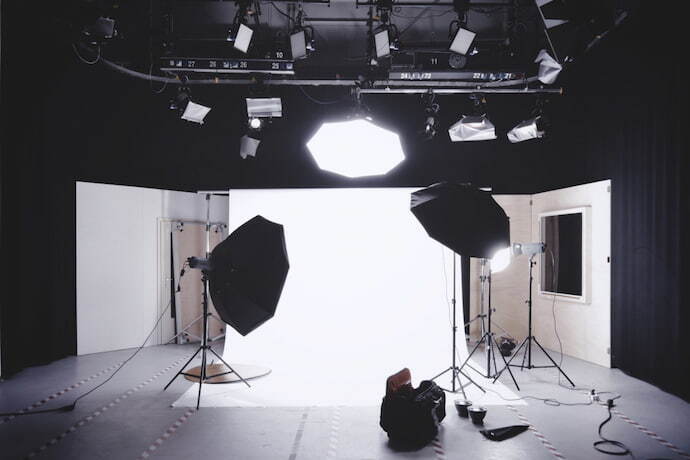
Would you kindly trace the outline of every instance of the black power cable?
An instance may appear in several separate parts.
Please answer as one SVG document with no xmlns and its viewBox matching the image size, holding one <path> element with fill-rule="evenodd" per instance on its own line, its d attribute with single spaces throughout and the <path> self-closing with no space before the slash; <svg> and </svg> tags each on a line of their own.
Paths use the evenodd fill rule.
<svg viewBox="0 0 690 460">
<path fill-rule="evenodd" d="M 634 455 L 628 446 L 621 442 L 604 437 L 602 433 L 602 429 L 612 418 L 612 409 L 614 406 L 614 400 L 610 398 L 607 402 L 608 416 L 598 427 L 598 434 L 601 440 L 593 442 L 593 448 L 599 452 L 608 455 L 625 456 L 629 455 L 631 458 L 635 459 Z M 606 449 L 601 446 L 613 446 L 619 450 Z"/>
</svg>

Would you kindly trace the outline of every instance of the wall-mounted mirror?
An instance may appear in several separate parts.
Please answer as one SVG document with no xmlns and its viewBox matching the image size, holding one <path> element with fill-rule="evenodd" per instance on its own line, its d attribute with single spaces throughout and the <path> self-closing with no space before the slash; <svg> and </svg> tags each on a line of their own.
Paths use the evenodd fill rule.
<svg viewBox="0 0 690 460">
<path fill-rule="evenodd" d="M 586 241 L 585 234 L 587 215 L 586 208 L 577 208 L 544 213 L 539 215 L 541 241 L 546 244 L 546 252 L 541 256 L 540 290 L 541 294 L 553 294 L 570 298 L 574 300 L 585 301 L 586 271 Z"/>
</svg>

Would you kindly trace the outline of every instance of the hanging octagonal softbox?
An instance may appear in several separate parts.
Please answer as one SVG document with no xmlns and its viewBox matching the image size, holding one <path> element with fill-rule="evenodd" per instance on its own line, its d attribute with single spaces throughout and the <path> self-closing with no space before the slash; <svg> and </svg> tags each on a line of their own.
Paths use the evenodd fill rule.
<svg viewBox="0 0 690 460">
<path fill-rule="evenodd" d="M 503 209 L 493 198 L 490 192 L 485 192 L 467 184 L 450 183 L 445 182 L 435 184 L 411 194 L 411 210 L 431 237 L 460 255 L 481 258 L 492 258 L 497 251 L 510 245 L 509 220 Z"/>
<path fill-rule="evenodd" d="M 283 226 L 257 215 L 236 229 L 222 242 L 215 247 L 210 256 L 210 263 L 213 268 L 209 273 L 210 294 L 216 310 L 221 318 L 243 336 L 247 335 L 266 321 L 273 317 L 285 282 L 289 267 Z"/>
</svg>

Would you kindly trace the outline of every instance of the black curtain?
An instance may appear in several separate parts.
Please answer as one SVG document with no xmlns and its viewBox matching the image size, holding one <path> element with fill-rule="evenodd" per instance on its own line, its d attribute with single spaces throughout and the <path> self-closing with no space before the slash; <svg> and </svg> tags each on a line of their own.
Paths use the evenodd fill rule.
<svg viewBox="0 0 690 460">
<path fill-rule="evenodd" d="M 688 188 L 688 130 L 690 126 L 688 89 L 681 35 L 683 24 L 667 12 L 648 4 L 580 64 L 565 76 L 567 92 L 555 121 L 557 144 L 554 154 L 564 159 L 559 169 L 566 167 L 585 181 L 612 178 L 612 365 L 690 401 L 690 387 L 684 379 L 690 372 L 690 355 L 686 337 L 690 321 L 688 239 L 690 235 L 690 192 Z"/>
<path fill-rule="evenodd" d="M 76 352 L 75 269 L 75 193 L 72 156 L 67 152 L 76 142 L 63 127 L 70 124 L 76 128 L 79 122 L 62 116 L 66 108 L 51 103 L 51 95 L 60 80 L 60 71 L 66 67 L 59 53 L 51 53 L 50 40 L 39 31 L 48 30 L 47 18 L 35 17 L 33 32 L 28 34 L 24 22 L 32 17 L 29 2 L 2 2 L 2 150 L 1 191 L 2 230 L 0 237 L 1 270 L 0 309 L 2 332 L 2 374 L 6 376 L 30 365 L 46 363 Z M 42 53 L 33 53 L 43 45 L 47 45 Z M 54 72 L 40 71 L 41 66 Z"/>
</svg>

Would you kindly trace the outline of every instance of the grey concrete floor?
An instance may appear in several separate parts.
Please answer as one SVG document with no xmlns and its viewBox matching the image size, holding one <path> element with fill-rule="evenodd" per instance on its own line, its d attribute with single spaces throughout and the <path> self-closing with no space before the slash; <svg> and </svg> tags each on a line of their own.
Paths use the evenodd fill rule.
<svg viewBox="0 0 690 460">
<path fill-rule="evenodd" d="M 199 411 L 169 406 L 192 384 L 180 378 L 166 391 L 161 390 L 182 362 L 194 349 L 194 344 L 147 347 L 107 384 L 79 402 L 74 411 L 8 418 L 0 416 L 0 458 L 107 459 L 159 458 L 163 459 L 214 458 L 249 460 L 258 459 L 336 459 L 347 460 L 382 459 L 588 459 L 611 458 L 595 451 L 591 443 L 597 439 L 597 427 L 608 413 L 602 405 L 553 406 L 529 399 L 528 405 L 490 406 L 485 422 L 488 428 L 521 423 L 526 419 L 533 429 L 507 441 L 494 442 L 484 439 L 472 423 L 450 412 L 444 421 L 436 443 L 415 452 L 396 452 L 388 446 L 386 434 L 378 427 L 379 407 L 225 408 L 203 408 Z M 690 404 L 618 371 L 565 357 L 563 367 L 578 386 L 620 393 L 615 415 L 604 431 L 606 436 L 626 443 L 637 458 L 690 458 Z M 132 349 L 63 359 L 48 365 L 28 369 L 0 384 L 0 412 L 18 411 L 48 398 L 38 409 L 63 406 L 108 377 L 114 365 L 128 357 Z M 580 391 L 569 390 L 558 385 L 556 371 L 552 369 L 519 370 L 515 373 L 522 390 L 519 396 L 532 395 L 567 402 L 585 402 L 589 399 Z M 503 375 L 502 382 L 512 387 L 509 377 Z"/>
</svg>

